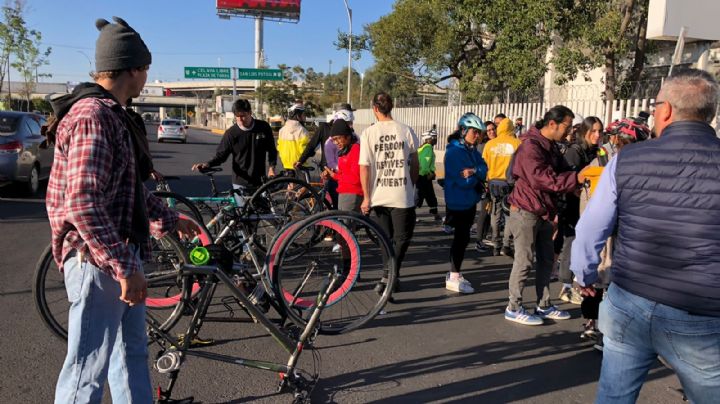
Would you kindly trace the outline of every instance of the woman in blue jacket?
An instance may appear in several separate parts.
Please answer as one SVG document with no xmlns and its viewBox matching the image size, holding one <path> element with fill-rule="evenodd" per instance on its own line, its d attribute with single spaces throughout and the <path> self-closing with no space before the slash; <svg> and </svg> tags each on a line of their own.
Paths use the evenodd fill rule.
<svg viewBox="0 0 720 404">
<path fill-rule="evenodd" d="M 473 114 L 467 114 L 460 120 L 461 138 L 448 144 L 444 158 L 445 176 L 444 192 L 447 211 L 450 221 L 449 225 L 455 228 L 451 249 L 451 268 L 446 277 L 446 289 L 461 293 L 474 293 L 473 287 L 460 273 L 461 266 L 470 237 L 470 227 L 474 222 L 476 211 L 476 204 L 480 201 L 487 172 L 487 166 L 476 148 L 485 126 L 480 118 Z"/>
</svg>

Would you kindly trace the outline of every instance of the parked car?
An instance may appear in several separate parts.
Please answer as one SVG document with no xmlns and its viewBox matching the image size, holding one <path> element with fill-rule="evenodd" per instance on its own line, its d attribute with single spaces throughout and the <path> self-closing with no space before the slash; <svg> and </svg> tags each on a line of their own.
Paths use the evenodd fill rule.
<svg viewBox="0 0 720 404">
<path fill-rule="evenodd" d="M 161 123 L 158 127 L 157 135 L 158 137 L 158 143 L 161 143 L 166 140 L 177 140 L 183 143 L 186 143 L 187 137 L 187 126 L 183 124 L 180 120 L 174 119 L 166 119 L 161 121 Z"/>
<path fill-rule="evenodd" d="M 28 195 L 36 195 L 40 188 L 40 181 L 49 177 L 54 155 L 54 148 L 45 142 L 45 137 L 41 136 L 40 128 L 47 121 L 42 116 L 32 113 L 5 111 L 0 111 L 0 184 L 19 183 Z"/>
</svg>

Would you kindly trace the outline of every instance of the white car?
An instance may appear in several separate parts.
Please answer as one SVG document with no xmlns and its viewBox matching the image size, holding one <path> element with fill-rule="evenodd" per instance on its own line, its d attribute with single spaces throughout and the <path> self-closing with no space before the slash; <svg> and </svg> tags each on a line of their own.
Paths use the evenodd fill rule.
<svg viewBox="0 0 720 404">
<path fill-rule="evenodd" d="M 176 140 L 186 144 L 187 138 L 187 126 L 183 124 L 180 120 L 172 119 L 166 119 L 161 121 L 160 126 L 159 124 L 157 133 L 158 139 L 158 143 L 161 143 L 166 140 Z"/>
</svg>

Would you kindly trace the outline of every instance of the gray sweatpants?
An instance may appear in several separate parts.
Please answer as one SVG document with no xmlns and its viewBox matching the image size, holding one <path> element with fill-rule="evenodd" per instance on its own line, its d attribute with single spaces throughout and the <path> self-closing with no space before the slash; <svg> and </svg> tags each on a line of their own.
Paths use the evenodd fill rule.
<svg viewBox="0 0 720 404">
<path fill-rule="evenodd" d="M 536 277 L 535 281 L 536 295 L 536 302 L 539 307 L 546 308 L 550 306 L 550 294 L 549 287 L 554 255 L 552 235 L 553 229 L 552 223 L 526 211 L 520 210 L 512 210 L 510 214 L 509 223 L 512 229 L 515 247 L 513 264 L 509 281 L 509 309 L 518 310 L 522 305 L 522 295 L 524 287 L 535 258 Z"/>
</svg>

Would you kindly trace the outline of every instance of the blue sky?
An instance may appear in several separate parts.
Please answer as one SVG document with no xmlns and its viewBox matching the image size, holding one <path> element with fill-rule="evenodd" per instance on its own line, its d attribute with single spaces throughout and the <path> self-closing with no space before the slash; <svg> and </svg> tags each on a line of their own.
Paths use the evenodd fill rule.
<svg viewBox="0 0 720 404">
<path fill-rule="evenodd" d="M 168 81 L 183 79 L 183 66 L 192 66 L 254 67 L 254 23 L 253 19 L 237 18 L 222 20 L 215 14 L 215 0 L 27 0 L 26 22 L 29 27 L 39 30 L 43 35 L 43 44 L 53 48 L 49 65 L 41 68 L 40 72 L 52 73 L 53 77 L 42 81 L 62 82 L 88 80 L 90 65 L 87 56 L 94 61 L 94 47 L 98 32 L 93 23 L 98 18 L 110 19 L 115 15 L 122 17 L 141 34 L 153 54 L 153 62 L 149 74 L 149 81 L 159 80 Z M 347 66 L 347 52 L 334 49 L 338 28 L 345 33 L 349 27 L 343 0 L 302 0 L 300 23 L 294 24 L 265 21 L 264 49 L 268 63 L 272 68 L 278 64 L 299 65 L 327 73 L 330 59 L 334 73 Z M 353 30 L 358 33 L 364 25 L 375 21 L 392 10 L 392 0 L 348 0 L 353 12 Z M 363 71 L 373 64 L 372 55 L 366 51 L 360 61 L 353 61 L 353 68 Z M 17 80 L 17 74 L 13 71 L 11 80 Z"/>
</svg>

